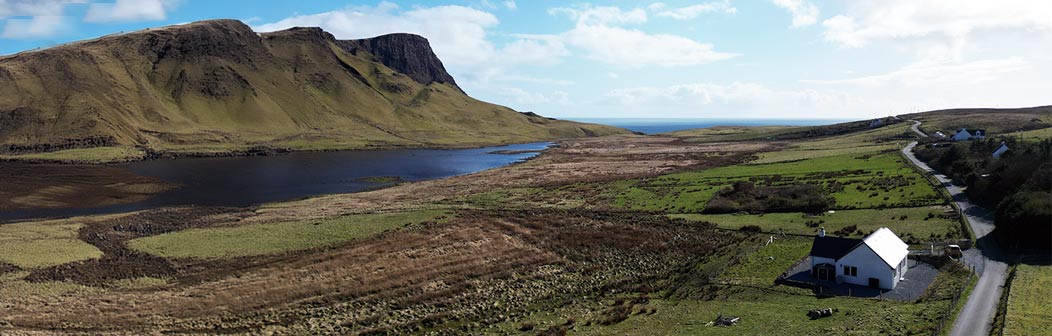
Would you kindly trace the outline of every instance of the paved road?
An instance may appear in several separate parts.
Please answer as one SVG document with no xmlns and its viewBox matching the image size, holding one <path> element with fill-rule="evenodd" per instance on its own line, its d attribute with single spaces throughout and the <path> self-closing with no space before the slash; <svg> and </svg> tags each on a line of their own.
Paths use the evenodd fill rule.
<svg viewBox="0 0 1052 336">
<path fill-rule="evenodd" d="M 911 125 L 911 129 L 916 133 L 922 137 L 927 137 L 928 135 L 920 130 L 918 126 L 922 123 L 919 121 L 911 120 L 909 120 L 913 122 L 913 125 Z"/>
<path fill-rule="evenodd" d="M 977 248 L 980 253 L 971 252 L 965 255 L 966 263 L 974 267 L 980 274 L 979 280 L 957 318 L 950 335 L 988 335 L 995 315 L 1007 274 L 1007 264 L 997 260 L 1005 260 L 1002 252 L 992 237 L 986 237 L 994 229 L 992 212 L 973 204 L 965 197 L 960 187 L 953 184 L 951 180 L 944 175 L 936 173 L 928 166 L 913 155 L 912 150 L 918 143 L 913 142 L 901 150 L 913 163 L 934 175 L 950 194 L 954 201 L 962 210 L 968 223 L 975 235 Z M 917 122 L 913 126 L 915 131 L 920 132 L 915 127 L 921 123 Z"/>
</svg>

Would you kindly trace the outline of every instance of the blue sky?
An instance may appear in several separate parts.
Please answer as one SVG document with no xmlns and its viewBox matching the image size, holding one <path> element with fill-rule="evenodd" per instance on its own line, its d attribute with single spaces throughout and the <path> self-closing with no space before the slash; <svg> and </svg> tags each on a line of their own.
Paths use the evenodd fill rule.
<svg viewBox="0 0 1052 336">
<path fill-rule="evenodd" d="M 1050 104 L 1048 78 L 1052 78 L 1052 1 L 883 0 L 831 1 L 792 0 L 626 1 L 589 2 L 477 0 L 449 1 L 270 1 L 131 0 L 103 1 L 66 0 L 0 1 L 0 55 L 118 32 L 216 18 L 232 18 L 244 21 L 258 31 L 271 31 L 296 26 L 320 26 L 342 39 L 369 37 L 390 32 L 408 32 L 424 35 L 462 87 L 474 97 L 525 111 L 566 118 L 783 118 L 832 119 L 861 118 L 953 107 L 1018 107 Z"/>
</svg>

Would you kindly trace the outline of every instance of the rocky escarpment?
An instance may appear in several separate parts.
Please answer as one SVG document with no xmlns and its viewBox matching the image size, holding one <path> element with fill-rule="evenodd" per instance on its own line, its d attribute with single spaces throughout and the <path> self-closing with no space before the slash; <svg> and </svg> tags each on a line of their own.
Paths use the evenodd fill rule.
<svg viewBox="0 0 1052 336">
<path fill-rule="evenodd" d="M 505 107 L 476 100 L 466 95 L 455 83 L 423 37 L 406 34 L 392 34 L 369 39 L 340 41 L 320 28 L 296 28 L 260 34 L 236 20 L 211 20 L 107 36 L 46 49 L 0 57 L 0 155 L 77 148 L 124 146 L 152 150 L 207 147 L 210 152 L 229 152 L 247 148 L 308 149 L 469 146 L 621 133 L 623 129 L 563 121 L 521 114 Z"/>
<path fill-rule="evenodd" d="M 362 49 L 377 57 L 378 61 L 389 67 L 406 75 L 421 84 L 442 83 L 457 86 L 453 77 L 447 73 L 441 61 L 434 53 L 427 39 L 417 35 L 400 33 L 379 36 L 372 38 L 353 40 L 344 40 L 338 41 L 339 46 L 348 52 L 355 53 Z"/>
</svg>

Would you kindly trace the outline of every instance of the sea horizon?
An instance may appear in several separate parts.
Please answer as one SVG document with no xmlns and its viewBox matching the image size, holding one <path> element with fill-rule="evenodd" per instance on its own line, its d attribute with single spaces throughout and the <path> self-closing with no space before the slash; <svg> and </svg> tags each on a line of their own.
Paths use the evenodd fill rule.
<svg viewBox="0 0 1052 336">
<path fill-rule="evenodd" d="M 788 118 L 567 118 L 564 120 L 610 125 L 648 134 L 656 134 L 683 130 L 723 126 L 818 126 L 853 121 L 857 119 L 810 119 Z"/>
</svg>

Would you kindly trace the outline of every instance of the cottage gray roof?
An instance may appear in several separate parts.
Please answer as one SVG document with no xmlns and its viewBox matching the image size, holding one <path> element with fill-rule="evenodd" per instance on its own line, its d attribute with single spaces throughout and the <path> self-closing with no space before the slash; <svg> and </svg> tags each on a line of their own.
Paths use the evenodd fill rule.
<svg viewBox="0 0 1052 336">
<path fill-rule="evenodd" d="M 859 245 L 862 244 L 863 240 L 852 238 L 826 236 L 824 237 L 815 237 L 809 256 L 827 258 L 836 260 L 842 257 Z"/>
</svg>

